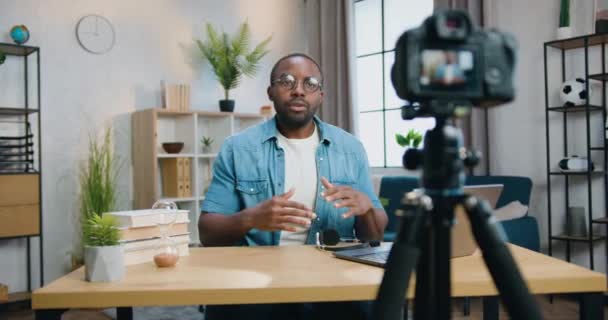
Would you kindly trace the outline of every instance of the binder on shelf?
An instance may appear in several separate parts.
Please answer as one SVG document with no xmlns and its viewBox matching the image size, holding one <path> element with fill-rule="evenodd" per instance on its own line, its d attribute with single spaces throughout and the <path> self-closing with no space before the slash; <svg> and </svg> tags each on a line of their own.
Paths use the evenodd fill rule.
<svg viewBox="0 0 608 320">
<path fill-rule="evenodd" d="M 190 84 L 168 84 L 164 79 L 161 83 L 161 96 L 163 103 L 163 108 L 168 110 L 179 111 L 188 111 L 190 108 Z"/>
<path fill-rule="evenodd" d="M 188 158 L 179 157 L 177 158 L 164 158 L 160 159 L 161 164 L 162 182 L 162 189 L 163 197 L 178 198 L 192 197 L 191 184 L 191 160 Z"/>
</svg>

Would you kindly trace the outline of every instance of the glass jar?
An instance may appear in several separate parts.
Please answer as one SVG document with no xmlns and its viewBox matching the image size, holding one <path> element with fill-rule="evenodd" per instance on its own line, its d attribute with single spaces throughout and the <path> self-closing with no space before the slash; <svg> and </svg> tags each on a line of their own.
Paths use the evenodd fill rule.
<svg viewBox="0 0 608 320">
<path fill-rule="evenodd" d="M 159 210 L 159 216 L 157 224 L 160 230 L 160 238 L 155 249 L 154 260 L 157 267 L 173 267 L 179 259 L 179 253 L 175 242 L 170 238 L 170 231 L 174 222 L 176 221 L 178 207 L 173 201 L 160 200 L 153 205 L 152 209 L 156 209 Z"/>
</svg>

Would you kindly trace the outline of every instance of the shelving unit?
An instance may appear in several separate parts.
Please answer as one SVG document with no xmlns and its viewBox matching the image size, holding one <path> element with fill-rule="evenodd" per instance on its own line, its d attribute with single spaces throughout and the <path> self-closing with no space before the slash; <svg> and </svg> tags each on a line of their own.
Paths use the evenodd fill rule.
<svg viewBox="0 0 608 320">
<path fill-rule="evenodd" d="M 606 231 L 608 235 L 608 152 L 608 146 L 606 137 L 602 137 L 603 145 L 592 145 L 591 138 L 591 117 L 601 117 L 602 132 L 606 131 L 606 82 L 608 78 L 605 61 L 606 47 L 608 40 L 608 35 L 589 35 L 554 41 L 544 42 L 544 71 L 545 93 L 546 145 L 547 150 L 546 164 L 548 204 L 548 234 L 549 254 L 553 256 L 553 241 L 566 241 L 566 260 L 571 261 L 571 242 L 579 242 L 586 243 L 588 247 L 590 268 L 594 269 L 594 244 L 607 238 L 604 234 L 593 234 L 595 224 L 606 224 Z M 566 79 L 566 50 L 583 50 L 586 89 L 588 93 L 590 80 L 602 82 L 601 105 L 592 104 L 588 95 L 585 104 L 576 106 L 550 106 L 548 64 L 548 50 L 557 50 L 561 55 L 561 79 L 563 83 Z M 562 112 L 563 135 L 561 139 L 563 146 L 563 157 L 573 156 L 568 151 L 568 126 L 569 114 L 584 113 L 585 121 L 585 132 L 586 144 L 584 150 L 584 155 L 587 159 L 592 160 L 592 152 L 602 152 L 602 164 L 596 166 L 596 170 L 588 170 L 584 172 L 560 172 L 555 169 L 557 162 L 551 160 L 550 112 Z M 553 212 L 552 207 L 552 188 L 555 183 L 551 178 L 557 176 L 564 176 L 563 186 L 565 206 L 566 211 L 570 206 L 570 190 L 575 176 L 581 176 L 586 178 L 587 192 L 587 225 L 588 233 L 587 237 L 580 237 L 564 234 L 554 235 L 552 225 Z M 604 200 L 604 208 L 595 211 L 603 212 L 599 218 L 594 212 L 592 179 L 603 178 L 603 190 L 596 190 L 601 193 Z M 593 46 L 601 46 L 601 73 L 590 74 L 589 67 L 589 49 Z M 564 212 L 566 219 L 566 225 L 570 225 L 569 216 Z M 608 255 L 608 246 L 606 246 L 606 255 Z"/>
<path fill-rule="evenodd" d="M 39 237 L 39 274 L 40 286 L 44 285 L 44 273 L 42 201 L 41 140 L 41 107 L 40 48 L 6 43 L 0 43 L 0 50 L 8 56 L 4 64 L 0 69 L 11 63 L 23 63 L 23 101 L 18 103 L 21 106 L 10 106 L 2 105 L 5 101 L 0 101 L 0 241 L 11 239 L 26 239 L 27 291 L 10 293 L 8 303 L 29 300 L 32 289 L 32 253 L 31 245 L 32 237 Z M 31 83 L 36 83 L 35 91 L 31 90 Z M 36 69 L 30 70 L 31 65 L 34 61 Z M 30 78 L 30 72 L 35 73 L 35 79 Z M 36 98 L 31 99 L 34 93 Z"/>
<path fill-rule="evenodd" d="M 187 112 L 171 111 L 164 109 L 147 109 L 135 112 L 132 116 L 132 153 L 134 188 L 134 208 L 139 209 L 150 208 L 154 202 L 160 199 L 170 200 L 176 202 L 180 208 L 190 210 L 190 220 L 189 229 L 191 240 L 198 243 L 198 217 L 200 213 L 201 202 L 211 179 L 211 171 L 213 163 L 224 140 L 231 135 L 239 132 L 246 128 L 265 121 L 265 117 L 261 115 L 218 112 L 194 111 Z M 192 197 L 176 198 L 165 197 L 162 193 L 162 178 L 160 162 L 164 158 L 188 157 L 192 159 L 191 171 Z M 166 154 L 161 145 L 165 142 L 184 142 L 184 149 L 179 154 Z M 211 147 L 211 153 L 203 153 L 201 141 L 202 136 L 211 137 L 214 141 Z"/>
</svg>

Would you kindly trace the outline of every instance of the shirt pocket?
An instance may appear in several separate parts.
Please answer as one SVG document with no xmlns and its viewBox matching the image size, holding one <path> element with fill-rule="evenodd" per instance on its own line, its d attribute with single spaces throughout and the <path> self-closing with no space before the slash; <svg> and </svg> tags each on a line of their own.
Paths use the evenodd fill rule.
<svg viewBox="0 0 608 320">
<path fill-rule="evenodd" d="M 244 208 L 252 207 L 270 198 L 269 191 L 269 180 L 243 180 L 237 182 L 236 188 L 238 192 Z"/>
</svg>

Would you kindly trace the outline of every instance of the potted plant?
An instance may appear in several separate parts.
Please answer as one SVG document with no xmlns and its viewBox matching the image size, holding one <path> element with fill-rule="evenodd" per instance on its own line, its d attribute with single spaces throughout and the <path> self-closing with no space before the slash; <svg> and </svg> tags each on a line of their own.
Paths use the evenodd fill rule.
<svg viewBox="0 0 608 320">
<path fill-rule="evenodd" d="M 572 30 L 570 24 L 570 0 L 561 0 L 560 6 L 559 27 L 557 30 L 557 39 L 563 39 L 568 38 L 572 36 Z"/>
<path fill-rule="evenodd" d="M 211 137 L 207 137 L 203 136 L 201 140 L 202 148 L 202 153 L 209 154 L 207 153 L 212 153 L 212 144 L 214 141 Z"/>
<path fill-rule="evenodd" d="M 237 87 L 243 75 L 249 76 L 253 76 L 257 71 L 260 60 L 269 52 L 266 48 L 272 37 L 269 37 L 256 46 L 252 51 L 249 51 L 250 37 L 251 35 L 248 23 L 244 22 L 240 27 L 238 32 L 232 37 L 223 31 L 220 35 L 210 23 L 206 24 L 207 37 L 207 41 L 195 40 L 202 54 L 203 59 L 207 60 L 211 66 L 216 77 L 220 83 L 224 90 L 224 99 L 219 101 L 220 111 L 230 112 L 234 111 L 235 101 L 230 99 L 229 91 Z"/>
<path fill-rule="evenodd" d="M 418 148 L 423 139 L 423 135 L 419 132 L 414 129 L 410 129 L 406 135 L 407 136 L 404 136 L 398 133 L 396 135 L 396 141 L 400 146 L 405 147 L 409 147 Z"/>
<path fill-rule="evenodd" d="M 105 132 L 102 142 L 98 142 L 97 136 L 91 135 L 89 139 L 89 156 L 80 170 L 80 210 L 79 217 L 75 220 L 82 225 L 94 214 L 115 211 L 117 193 L 116 186 L 116 181 L 119 171 L 119 160 L 115 156 L 112 149 L 111 136 L 111 130 L 108 128 Z M 76 241 L 76 246 L 72 255 L 72 270 L 83 264 L 83 250 L 82 241 Z"/>
<path fill-rule="evenodd" d="M 85 270 L 85 280 L 93 282 L 110 282 L 122 279 L 124 275 L 124 263 L 122 247 L 119 243 L 120 236 L 120 232 L 118 228 L 118 222 L 114 216 L 108 215 L 99 215 L 93 212 L 85 221 L 83 227 L 84 254 Z"/>
</svg>

